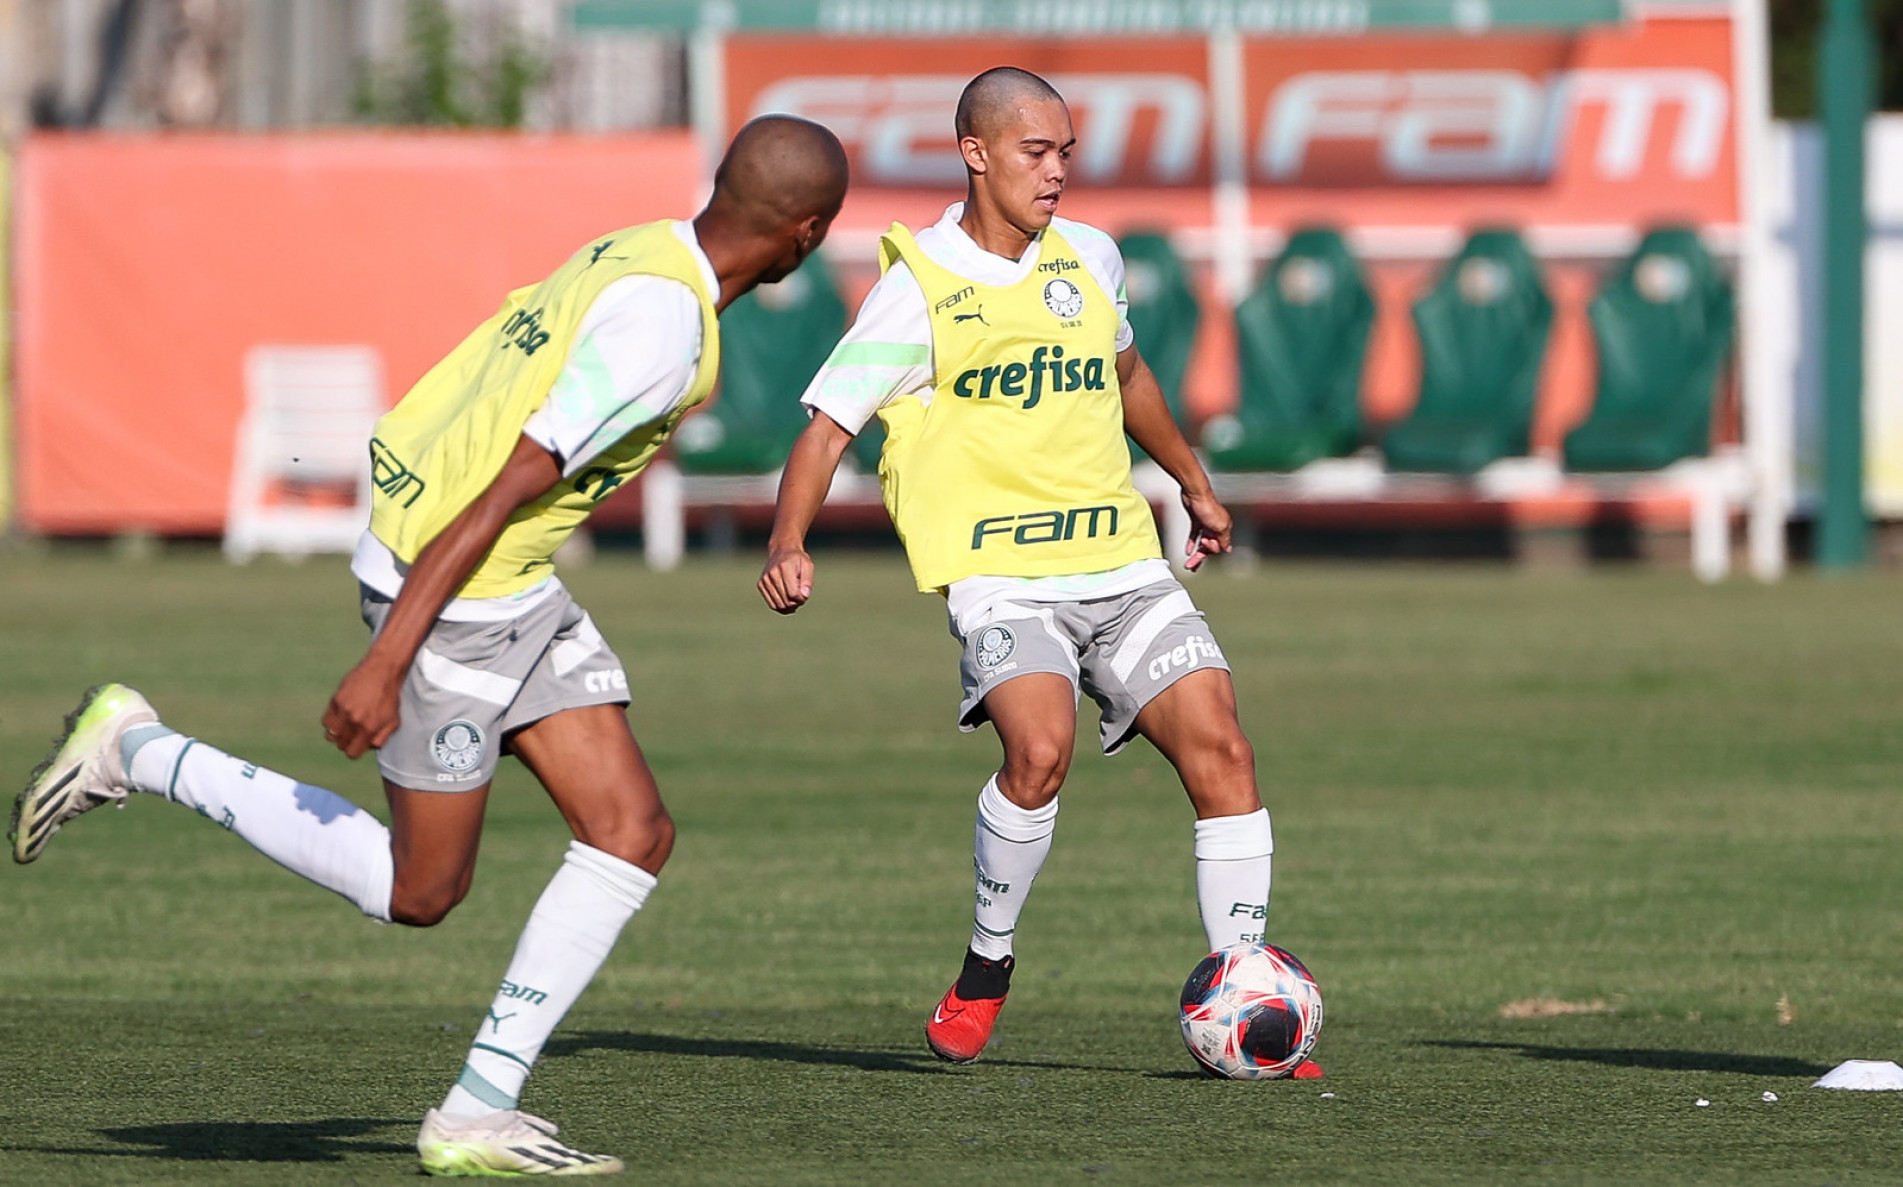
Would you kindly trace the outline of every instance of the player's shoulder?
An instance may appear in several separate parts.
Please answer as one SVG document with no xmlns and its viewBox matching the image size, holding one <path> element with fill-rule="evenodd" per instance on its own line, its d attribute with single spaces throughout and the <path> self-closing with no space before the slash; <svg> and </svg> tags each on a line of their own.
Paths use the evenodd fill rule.
<svg viewBox="0 0 1903 1187">
<path fill-rule="evenodd" d="M 595 327 L 606 325 L 661 325 L 699 328 L 701 320 L 701 299 L 691 286 L 677 278 L 647 273 L 630 273 L 608 283 L 593 298 L 585 316 L 586 322 Z"/>
<path fill-rule="evenodd" d="M 1119 295 L 1125 280 L 1125 270 L 1123 258 L 1114 238 L 1106 232 L 1089 224 L 1056 217 L 1051 225 L 1076 252 L 1086 267 L 1108 293 L 1114 297 Z"/>
<path fill-rule="evenodd" d="M 1115 240 L 1109 233 L 1091 224 L 1054 216 L 1051 224 L 1065 240 L 1080 251 L 1089 250 L 1108 253 L 1120 259 L 1120 253 Z"/>
<path fill-rule="evenodd" d="M 910 269 L 899 261 L 892 264 L 870 288 L 840 343 L 866 343 L 930 345 L 931 331 L 927 303 L 922 289 Z"/>
<path fill-rule="evenodd" d="M 923 290 L 914 273 L 902 257 L 892 261 L 869 290 L 862 306 L 862 310 L 878 307 L 897 305 L 922 304 L 924 300 Z"/>
<path fill-rule="evenodd" d="M 1108 233 L 1090 224 L 1061 218 L 1053 218 L 1052 226 L 1085 260 L 1107 274 L 1120 278 L 1123 271 L 1123 260 L 1116 240 Z"/>
</svg>

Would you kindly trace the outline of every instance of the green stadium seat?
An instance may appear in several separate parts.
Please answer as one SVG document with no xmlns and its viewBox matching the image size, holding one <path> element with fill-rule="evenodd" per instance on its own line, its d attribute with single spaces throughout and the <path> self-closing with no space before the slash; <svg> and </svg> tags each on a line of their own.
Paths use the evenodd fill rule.
<svg viewBox="0 0 1903 1187">
<path fill-rule="evenodd" d="M 1230 471 L 1290 471 L 1317 459 L 1345 456 L 1361 445 L 1360 386 L 1375 306 L 1359 266 L 1340 235 L 1330 228 L 1312 228 L 1298 231 L 1235 313 L 1241 380 L 1239 407 L 1205 426 L 1203 444 L 1213 468 Z"/>
<path fill-rule="evenodd" d="M 1599 360 L 1595 398 L 1589 417 L 1564 438 L 1563 453 L 1566 468 L 1577 471 L 1650 471 L 1709 452 L 1714 389 L 1729 356 L 1735 321 L 1733 289 L 1692 230 L 1679 227 L 1653 230 L 1601 289 L 1588 308 Z"/>
<path fill-rule="evenodd" d="M 1177 424 L 1186 424 L 1183 383 L 1192 354 L 1201 311 L 1184 265 L 1163 233 L 1142 231 L 1125 234 L 1118 243 L 1126 268 L 1127 315 L 1139 350 L 1156 377 Z"/>
<path fill-rule="evenodd" d="M 684 421 L 674 437 L 674 451 L 680 467 L 687 474 L 764 474 L 783 466 L 794 440 L 809 421 L 798 398 L 842 335 L 846 321 L 846 308 L 823 260 L 815 255 L 779 284 L 761 286 L 732 303 L 722 315 L 722 379 L 719 393 L 709 407 Z"/>
<path fill-rule="evenodd" d="M 1412 414 L 1389 432 L 1382 445 L 1390 470 L 1474 474 L 1498 459 L 1527 454 L 1540 372 L 1546 350 L 1554 308 L 1539 278 L 1537 265 L 1516 233 L 1506 230 L 1477 231 L 1444 270 L 1432 291 L 1415 304 L 1413 312 L 1423 357 L 1419 400 Z"/>
</svg>

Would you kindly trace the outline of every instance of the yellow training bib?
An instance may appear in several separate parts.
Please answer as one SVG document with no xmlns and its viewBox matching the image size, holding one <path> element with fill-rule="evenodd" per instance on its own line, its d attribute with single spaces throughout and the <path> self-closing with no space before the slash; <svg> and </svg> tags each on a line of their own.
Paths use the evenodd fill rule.
<svg viewBox="0 0 1903 1187">
<path fill-rule="evenodd" d="M 375 487 L 370 531 L 407 564 L 495 479 L 520 438 L 523 428 L 563 371 L 584 315 L 604 287 L 630 274 L 650 274 L 678 280 L 691 288 L 701 303 L 701 345 L 697 371 L 683 403 L 664 420 L 636 429 L 535 503 L 520 508 L 457 596 L 475 598 L 504 596 L 530 588 L 552 573 L 552 555 L 599 502 L 645 466 L 685 414 L 712 393 L 719 366 L 719 334 L 714 300 L 696 258 L 674 231 L 671 219 L 619 231 L 586 246 L 541 284 L 510 293 L 502 308 L 422 378 L 396 407 L 379 420 L 371 444 Z"/>
<path fill-rule="evenodd" d="M 930 313 L 935 376 L 930 402 L 911 396 L 892 401 L 878 412 L 888 434 L 879 469 L 885 503 L 906 549 L 919 588 L 929 592 L 970 576 L 1044 577 L 1101 571 L 1162 555 L 1151 510 L 1132 487 L 1116 364 L 1117 310 L 1067 242 L 1052 227 L 1043 231 L 1041 261 L 1023 281 L 1005 288 L 973 284 L 931 261 L 904 227 L 896 223 L 881 241 L 881 267 L 903 258 L 924 294 Z"/>
</svg>

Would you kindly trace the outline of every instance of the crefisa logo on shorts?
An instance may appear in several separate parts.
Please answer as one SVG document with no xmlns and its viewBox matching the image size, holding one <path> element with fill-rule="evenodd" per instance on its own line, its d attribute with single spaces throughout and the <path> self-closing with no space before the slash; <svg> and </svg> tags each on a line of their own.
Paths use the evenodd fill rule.
<svg viewBox="0 0 1903 1187">
<path fill-rule="evenodd" d="M 1197 666 L 1204 659 L 1225 662 L 1225 657 L 1213 640 L 1199 634 L 1189 636 L 1183 644 L 1156 655 L 1146 669 L 1151 680 L 1159 680 L 1176 668 L 1191 668 Z"/>
<path fill-rule="evenodd" d="M 980 669 L 989 670 L 996 668 L 1011 656 L 1015 648 L 1015 636 L 1007 626 L 993 625 L 984 629 L 977 640 L 976 661 Z"/>
<path fill-rule="evenodd" d="M 483 756 L 484 742 L 483 733 L 477 725 L 465 719 L 458 719 L 438 728 L 432 740 L 432 751 L 436 762 L 444 769 L 459 776 L 478 768 Z"/>
</svg>

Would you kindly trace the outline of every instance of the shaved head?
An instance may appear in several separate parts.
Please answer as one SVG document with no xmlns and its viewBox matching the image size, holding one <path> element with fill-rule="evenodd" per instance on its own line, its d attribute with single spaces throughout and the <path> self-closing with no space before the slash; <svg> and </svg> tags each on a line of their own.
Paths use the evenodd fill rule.
<svg viewBox="0 0 1903 1187">
<path fill-rule="evenodd" d="M 955 130 L 959 140 L 970 137 L 988 140 L 1002 128 L 1009 127 L 1024 103 L 1052 100 L 1062 101 L 1061 95 L 1045 80 L 1033 73 L 1016 67 L 1002 66 L 990 69 L 974 78 L 963 90 L 956 109 Z"/>
<path fill-rule="evenodd" d="M 797 117 L 772 115 L 752 119 L 734 137 L 716 173 L 711 207 L 720 208 L 738 224 L 754 231 L 765 232 L 815 216 L 830 219 L 839 210 L 848 186 L 848 158 L 838 138 L 823 125 Z"/>
<path fill-rule="evenodd" d="M 849 180 L 847 155 L 836 135 L 818 123 L 791 116 L 769 114 L 746 123 L 734 137 L 717 170 L 710 199 L 693 224 L 701 246 L 721 283 L 719 310 L 760 283 L 775 283 L 793 272 L 821 244 L 842 207 Z"/>
</svg>

